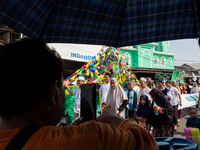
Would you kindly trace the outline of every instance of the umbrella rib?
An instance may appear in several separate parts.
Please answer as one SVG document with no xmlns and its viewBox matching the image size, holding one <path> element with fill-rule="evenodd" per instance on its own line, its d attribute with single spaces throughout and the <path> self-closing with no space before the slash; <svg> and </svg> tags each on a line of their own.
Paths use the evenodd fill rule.
<svg viewBox="0 0 200 150">
<path fill-rule="evenodd" d="M 122 14 L 122 15 L 119 27 L 117 39 L 116 46 L 118 46 L 119 39 L 121 27 L 122 26 L 123 18 L 126 6 L 127 2 L 127 0 L 125 0 L 123 9 Z"/>
<path fill-rule="evenodd" d="M 199 21 L 198 19 L 199 23 L 200 23 L 200 1 L 197 0 L 196 3 L 197 11 L 198 17 Z M 200 26 L 200 24 L 198 25 Z"/>
<path fill-rule="evenodd" d="M 198 19 L 199 23 L 199 28 L 200 26 L 200 1 L 197 0 L 196 2 L 197 12 Z M 200 45 L 200 36 L 198 41 L 199 47 Z M 197 34 L 198 34 L 198 33 L 197 32 Z"/>
<path fill-rule="evenodd" d="M 57 0 L 50 13 L 49 12 L 49 16 L 48 16 L 44 26 L 39 36 L 39 40 L 41 40 L 45 31 L 46 28 L 48 24 L 50 18 L 55 9 L 58 4 L 59 0 Z"/>
<path fill-rule="evenodd" d="M 195 14 L 194 10 L 195 12 L 194 7 L 195 7 L 194 4 L 193 0 L 191 0 L 192 13 L 194 21 L 194 28 L 196 33 L 196 37 L 198 37 L 198 33 L 196 21 L 195 16 L 194 12 Z"/>
</svg>

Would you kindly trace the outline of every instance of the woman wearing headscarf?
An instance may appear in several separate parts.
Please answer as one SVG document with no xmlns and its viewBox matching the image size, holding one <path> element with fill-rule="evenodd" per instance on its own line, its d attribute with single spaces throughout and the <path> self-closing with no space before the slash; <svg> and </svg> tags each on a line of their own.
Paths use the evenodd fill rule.
<svg viewBox="0 0 200 150">
<path fill-rule="evenodd" d="M 198 87 L 196 81 L 195 83 L 194 81 L 193 86 L 191 89 L 190 94 L 192 94 L 199 93 L 199 89 L 198 91 L 199 87 Z M 196 106 L 196 110 L 198 110 L 199 104 L 199 100 L 198 103 Z"/>
<path fill-rule="evenodd" d="M 147 96 L 148 95 L 142 94 L 140 98 L 139 104 L 136 114 L 137 114 L 136 117 L 138 121 L 139 125 L 140 125 L 145 128 L 148 129 L 146 122 L 147 116 L 150 110 L 150 103 Z"/>
<path fill-rule="evenodd" d="M 176 81 L 172 81 L 172 86 L 176 88 L 179 92 L 181 94 L 182 91 L 181 90 L 179 86 L 177 85 Z M 182 114 L 182 110 L 180 109 L 178 110 L 177 111 L 177 117 L 179 118 L 183 117 L 180 115 Z M 180 126 L 179 122 L 177 125 L 178 126 Z M 179 100 L 179 102 L 180 102 L 180 101 Z M 175 129 L 176 129 L 176 128 L 175 127 Z"/>
<path fill-rule="evenodd" d="M 107 97 L 106 102 L 110 103 L 111 107 L 111 109 L 115 110 L 117 114 L 118 114 L 124 118 L 125 118 L 125 113 L 123 112 L 128 112 L 123 110 L 126 109 L 126 105 L 128 104 L 128 98 L 125 92 L 118 82 L 116 78 L 112 78 L 110 82 L 111 85 L 109 89 Z"/>
<path fill-rule="evenodd" d="M 154 137 L 172 137 L 174 132 L 173 123 L 173 116 L 174 110 L 169 101 L 162 92 L 158 89 L 155 88 L 151 90 L 150 94 L 153 100 L 153 101 L 152 105 L 148 114 L 146 123 L 151 125 L 153 126 L 153 130 L 152 133 Z M 157 105 L 156 107 L 154 104 L 154 103 Z"/>
<path fill-rule="evenodd" d="M 193 84 L 193 88 L 192 86 L 190 94 L 194 94 L 199 92 L 198 91 L 199 87 L 198 87 L 196 82 L 194 82 Z"/>
</svg>

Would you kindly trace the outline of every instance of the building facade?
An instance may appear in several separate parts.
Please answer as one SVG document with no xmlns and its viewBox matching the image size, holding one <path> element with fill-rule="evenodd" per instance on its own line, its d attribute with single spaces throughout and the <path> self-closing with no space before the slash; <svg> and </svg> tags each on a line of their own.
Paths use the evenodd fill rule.
<svg viewBox="0 0 200 150">
<path fill-rule="evenodd" d="M 183 71 L 185 72 L 184 77 L 184 81 L 187 82 L 188 82 L 189 79 L 192 79 L 194 82 L 193 78 L 194 80 L 194 76 L 196 76 L 196 79 L 197 77 L 199 84 L 200 82 L 200 63 L 195 63 L 191 64 L 184 64 L 180 66 L 175 66 L 175 70 L 179 71 Z"/>
<path fill-rule="evenodd" d="M 167 41 L 163 41 L 165 42 L 160 42 L 150 43 L 132 46 L 124 47 L 120 48 L 121 53 L 124 55 L 124 58 L 129 66 L 130 66 L 138 78 L 142 76 L 151 76 L 153 80 L 158 80 L 162 78 L 166 79 L 170 79 L 174 69 L 174 56 L 178 55 L 176 54 L 169 53 L 169 42 Z"/>
</svg>

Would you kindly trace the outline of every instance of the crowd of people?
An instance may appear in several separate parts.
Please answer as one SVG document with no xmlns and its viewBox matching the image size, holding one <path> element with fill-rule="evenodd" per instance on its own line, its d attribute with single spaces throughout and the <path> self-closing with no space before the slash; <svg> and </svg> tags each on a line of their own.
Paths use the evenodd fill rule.
<svg viewBox="0 0 200 150">
<path fill-rule="evenodd" d="M 57 126 L 63 114 L 65 98 L 65 91 L 63 85 L 63 73 L 64 69 L 61 57 L 56 51 L 50 48 L 43 42 L 27 38 L 4 46 L 0 46 L 0 122 L 0 150 L 7 149 L 16 149 L 41 150 L 60 149 L 64 150 L 68 149 L 107 150 L 113 149 L 114 150 L 132 150 L 147 150 L 145 149 L 155 150 L 159 149 L 155 139 L 151 134 L 133 120 L 131 119 L 124 119 L 120 117 L 106 105 L 106 107 L 101 115 L 95 120 L 84 122 L 84 118 L 81 117 L 71 124 L 72 125 L 62 127 Z M 123 91 L 119 84 L 117 84 L 115 79 L 112 79 L 112 85 L 113 91 L 109 91 L 111 95 L 118 94 L 122 100 L 119 102 L 127 101 L 126 93 Z M 82 82 L 85 78 L 79 78 L 77 90 L 69 92 L 72 94 L 76 95 L 75 112 L 79 117 L 80 105 L 80 90 Z M 121 112 L 121 104 L 117 104 L 111 103 L 112 105 L 110 108 L 114 108 Z M 14 90 L 12 89 L 13 81 L 16 86 Z M 117 88 L 117 92 L 113 90 Z"/>
<path fill-rule="evenodd" d="M 116 78 L 112 78 L 109 73 L 105 73 L 105 82 L 96 92 L 102 94 L 102 105 L 104 109 L 101 115 L 95 120 L 84 122 L 84 118 L 80 116 L 81 94 L 81 85 L 84 84 L 85 78 L 80 76 L 77 81 L 78 88 L 73 91 L 68 87 L 69 82 L 63 82 L 63 64 L 60 56 L 55 50 L 51 49 L 44 43 L 40 41 L 29 39 L 24 39 L 4 46 L 0 46 L 0 67 L 1 71 L 0 76 L 0 149 L 4 149 L 19 143 L 25 149 L 78 149 L 82 148 L 91 149 L 159 149 L 154 137 L 172 137 L 178 125 L 178 119 L 181 113 L 177 110 L 179 105 L 183 105 L 180 94 L 189 93 L 197 93 L 200 91 L 197 83 L 189 81 L 188 85 L 184 84 L 176 85 L 176 82 L 168 80 L 164 81 L 160 80 L 156 86 L 150 77 L 140 77 L 139 86 L 136 85 L 136 80 L 132 78 L 125 88 L 120 86 Z M 75 95 L 74 118 L 75 121 L 69 126 L 59 127 L 58 124 L 63 114 L 64 110 L 65 95 L 64 86 L 69 90 L 70 94 Z M 200 121 L 197 115 L 198 104 L 196 109 L 191 107 L 188 111 L 190 118 L 188 118 L 186 127 L 200 127 Z M 11 93 L 10 85 L 13 84 L 12 77 L 14 71 L 16 79 L 15 84 L 19 86 Z M 33 93 L 30 97 L 30 90 L 27 86 L 27 81 L 31 78 Z M 21 144 L 19 140 L 21 136 L 26 137 Z M 47 78 L 47 80 L 42 79 Z"/>
<path fill-rule="evenodd" d="M 60 56 L 55 50 L 51 49 L 44 43 L 40 41 L 29 39 L 24 39 L 4 46 L 0 46 L 0 67 L 1 71 L 0 76 L 0 149 L 4 149 L 7 147 L 20 146 L 26 149 L 78 149 L 82 148 L 89 149 L 136 149 L 140 150 L 145 149 L 159 149 L 154 137 L 172 137 L 178 125 L 178 117 L 181 117 L 181 112 L 177 111 L 179 105 L 183 105 L 180 94 L 191 93 L 199 93 L 199 88 L 197 83 L 190 80 L 188 84 L 183 83 L 177 86 L 176 83 L 169 80 L 165 81 L 160 80 L 156 87 L 154 81 L 149 77 L 141 77 L 139 86 L 136 85 L 136 80 L 132 78 L 125 88 L 121 87 L 116 78 L 112 78 L 109 73 L 105 73 L 105 83 L 101 85 L 100 89 L 95 90 L 102 94 L 102 105 L 104 109 L 102 114 L 95 120 L 88 122 L 84 122 L 84 118 L 80 116 L 81 94 L 81 85 L 84 84 L 85 78 L 80 76 L 77 81 L 78 88 L 73 91 L 68 87 L 69 82 L 63 82 L 63 64 Z M 64 110 L 65 93 L 63 85 L 68 89 L 71 95 L 75 95 L 74 117 L 75 121 L 69 126 L 59 127 L 58 124 L 63 114 Z M 200 121 L 197 115 L 198 104 L 197 109 L 193 108 L 187 109 L 190 116 L 187 121 L 186 127 L 200 127 Z M 14 71 L 16 79 L 15 84 L 19 86 L 11 92 L 10 84 L 13 85 L 12 77 Z M 31 79 L 31 85 L 33 94 L 30 97 L 30 90 L 27 86 L 27 81 Z M 22 137 L 22 143 L 19 142 Z"/>
<path fill-rule="evenodd" d="M 167 80 L 159 80 L 157 86 L 155 84 L 151 77 L 141 77 L 139 82 L 139 86 L 136 85 L 136 80 L 132 78 L 125 88 L 121 87 L 116 78 L 111 78 L 111 74 L 107 73 L 105 75 L 105 83 L 101 85 L 100 89 L 95 90 L 102 93 L 102 106 L 114 110 L 117 114 L 123 118 L 130 118 L 136 120 L 139 125 L 148 130 L 156 137 L 169 136 L 173 136 L 174 133 L 179 125 L 178 121 L 181 117 L 181 110 L 182 109 L 178 110 L 178 105 L 182 106 L 181 94 L 189 93 L 190 94 L 195 93 L 199 93 L 200 89 L 195 81 L 192 83 L 190 79 L 187 85 L 184 83 L 179 83 L 179 87 L 175 81 Z M 68 88 L 71 94 L 76 95 L 75 101 L 75 105 L 74 114 L 76 114 L 77 104 L 80 104 L 80 90 L 78 97 L 75 93 L 75 91 L 71 91 L 68 86 L 68 81 L 64 86 Z M 85 81 L 84 77 L 79 77 L 77 81 L 78 86 L 80 87 L 80 80 Z M 77 115 L 73 118 L 76 119 Z M 196 108 L 198 109 L 198 104 Z"/>
</svg>

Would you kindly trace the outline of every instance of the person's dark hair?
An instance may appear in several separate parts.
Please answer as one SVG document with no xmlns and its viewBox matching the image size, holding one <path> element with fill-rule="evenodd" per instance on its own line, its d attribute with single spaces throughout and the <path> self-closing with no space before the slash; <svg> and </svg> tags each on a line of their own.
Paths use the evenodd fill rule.
<svg viewBox="0 0 200 150">
<path fill-rule="evenodd" d="M 103 105 L 101 106 L 105 106 L 107 108 L 111 109 L 111 107 L 110 103 L 106 102 L 101 104 Z"/>
<path fill-rule="evenodd" d="M 133 79 L 136 83 L 136 79 L 135 78 L 131 78 L 131 82 Z"/>
<path fill-rule="evenodd" d="M 109 77 L 110 78 L 111 78 L 111 74 L 110 73 L 106 73 L 105 76 L 108 75 Z"/>
<path fill-rule="evenodd" d="M 22 112 L 29 110 L 36 106 L 41 101 L 45 98 L 48 98 L 50 91 L 51 85 L 57 80 L 59 86 L 62 86 L 63 64 L 60 56 L 55 50 L 51 49 L 43 42 L 27 38 L 16 42 L 11 43 L 5 46 L 0 46 L 0 92 L 1 90 L 0 99 L 0 117 L 7 119 L 13 115 Z"/>
<path fill-rule="evenodd" d="M 132 82 L 128 82 L 128 85 L 132 85 L 133 83 Z"/>
<path fill-rule="evenodd" d="M 147 83 L 147 86 L 151 89 L 155 88 L 154 87 L 154 80 L 150 81 Z"/>
<path fill-rule="evenodd" d="M 171 80 L 167 80 L 166 83 L 172 84 L 172 81 Z"/>
<path fill-rule="evenodd" d="M 146 77 L 152 79 L 152 77 L 150 76 Z"/>
<path fill-rule="evenodd" d="M 157 81 L 161 83 L 164 84 L 164 81 L 162 80 Z"/>
<path fill-rule="evenodd" d="M 190 108 L 188 109 L 188 113 L 189 115 L 189 111 L 193 110 L 197 112 L 195 108 Z"/>
</svg>

